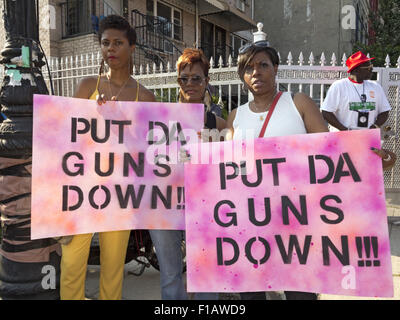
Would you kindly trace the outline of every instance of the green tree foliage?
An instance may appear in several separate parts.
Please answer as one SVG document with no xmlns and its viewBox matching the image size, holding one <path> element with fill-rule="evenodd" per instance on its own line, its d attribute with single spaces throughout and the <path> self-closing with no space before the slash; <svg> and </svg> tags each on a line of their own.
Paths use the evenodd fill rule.
<svg viewBox="0 0 400 320">
<path fill-rule="evenodd" d="M 369 52 L 371 57 L 376 57 L 372 64 L 382 67 L 385 65 L 385 60 L 388 53 L 389 55 L 392 66 L 396 64 L 400 54 L 400 0 L 380 0 L 378 12 L 370 14 L 371 26 L 375 33 L 374 39 L 371 39 L 373 44 L 367 45 L 356 43 L 354 51 L 359 50 L 363 51 L 365 54 Z"/>
</svg>

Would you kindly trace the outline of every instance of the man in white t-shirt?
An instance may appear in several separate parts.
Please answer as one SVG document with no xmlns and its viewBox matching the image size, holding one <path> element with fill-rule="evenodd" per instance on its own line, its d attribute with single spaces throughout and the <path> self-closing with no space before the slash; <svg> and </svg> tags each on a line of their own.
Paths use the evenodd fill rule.
<svg viewBox="0 0 400 320">
<path fill-rule="evenodd" d="M 321 108 L 323 117 L 332 126 L 342 131 L 356 129 L 380 128 L 387 120 L 391 108 L 389 103 L 381 86 L 377 82 L 369 80 L 371 78 L 373 66 L 370 61 L 375 58 L 368 58 L 360 51 L 347 58 L 349 59 L 345 62 L 348 68 L 349 77 L 334 82 L 329 89 Z"/>
</svg>

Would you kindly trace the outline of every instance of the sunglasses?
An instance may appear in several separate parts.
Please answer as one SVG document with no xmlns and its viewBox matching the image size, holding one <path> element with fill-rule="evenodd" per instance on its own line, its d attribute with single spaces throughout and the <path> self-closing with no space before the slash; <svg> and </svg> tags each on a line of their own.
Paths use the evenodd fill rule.
<svg viewBox="0 0 400 320">
<path fill-rule="evenodd" d="M 372 64 L 368 66 L 360 66 L 359 69 L 365 69 L 372 70 L 373 68 L 373 64 Z"/>
<path fill-rule="evenodd" d="M 254 43 L 250 43 L 246 44 L 239 48 L 238 52 L 240 55 L 244 54 L 250 50 L 250 49 L 255 48 L 266 48 L 270 46 L 269 41 L 263 40 L 264 41 L 259 41 Z"/>
<path fill-rule="evenodd" d="M 203 82 L 202 81 L 206 79 L 199 76 L 195 76 L 191 77 L 178 77 L 178 81 L 179 85 L 183 86 L 188 84 L 190 80 L 194 85 L 199 85 Z"/>
</svg>

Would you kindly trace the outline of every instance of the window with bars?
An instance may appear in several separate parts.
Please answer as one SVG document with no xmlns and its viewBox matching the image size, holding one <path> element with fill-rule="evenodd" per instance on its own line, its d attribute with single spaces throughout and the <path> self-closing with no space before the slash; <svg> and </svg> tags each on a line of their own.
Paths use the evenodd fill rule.
<svg viewBox="0 0 400 320">
<path fill-rule="evenodd" d="M 240 37 L 234 34 L 231 34 L 231 39 L 232 53 L 232 57 L 233 59 L 237 59 L 238 57 L 238 52 L 240 47 L 248 43 L 248 41 L 243 39 Z"/>
<path fill-rule="evenodd" d="M 62 12 L 62 26 L 63 28 L 62 33 L 63 37 L 67 37 L 79 35 L 88 33 L 93 32 L 93 26 L 91 16 L 95 14 L 95 6 L 92 1 L 82 0 L 68 0 L 61 4 Z"/>
<path fill-rule="evenodd" d="M 183 41 L 182 32 L 182 14 L 181 10 L 180 10 L 160 1 L 156 0 L 146 0 L 147 16 L 154 16 L 153 21 L 148 21 L 148 27 L 151 28 L 155 32 L 159 32 L 168 37 L 176 40 Z"/>
<path fill-rule="evenodd" d="M 236 0 L 236 7 L 240 10 L 244 12 L 245 11 L 246 1 L 247 0 Z"/>
</svg>

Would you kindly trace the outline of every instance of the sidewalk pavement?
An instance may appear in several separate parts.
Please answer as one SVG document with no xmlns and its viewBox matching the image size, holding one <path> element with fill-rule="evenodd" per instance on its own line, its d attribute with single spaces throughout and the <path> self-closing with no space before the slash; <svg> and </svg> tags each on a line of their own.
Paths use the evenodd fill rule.
<svg viewBox="0 0 400 320">
<path fill-rule="evenodd" d="M 400 224 L 396 225 L 391 221 L 400 221 L 400 205 L 398 201 L 394 204 L 392 200 L 388 200 L 387 207 L 387 211 L 389 219 L 389 232 L 391 245 L 392 263 L 392 269 L 394 288 L 394 298 L 377 298 L 361 297 L 345 296 L 322 294 L 319 297 L 320 300 L 400 300 Z M 146 268 L 143 274 L 139 276 L 132 275 L 129 271 L 137 268 L 137 264 L 134 262 L 125 266 L 125 274 L 123 290 L 123 300 L 161 300 L 159 280 L 160 282 L 159 272 L 152 267 Z M 86 295 L 88 299 L 97 299 L 98 295 L 99 266 L 89 266 L 88 271 L 86 285 Z M 267 297 L 271 300 L 281 300 L 285 299 L 281 292 L 268 292 Z M 220 300 L 236 300 L 240 299 L 239 294 L 221 294 Z"/>
</svg>

